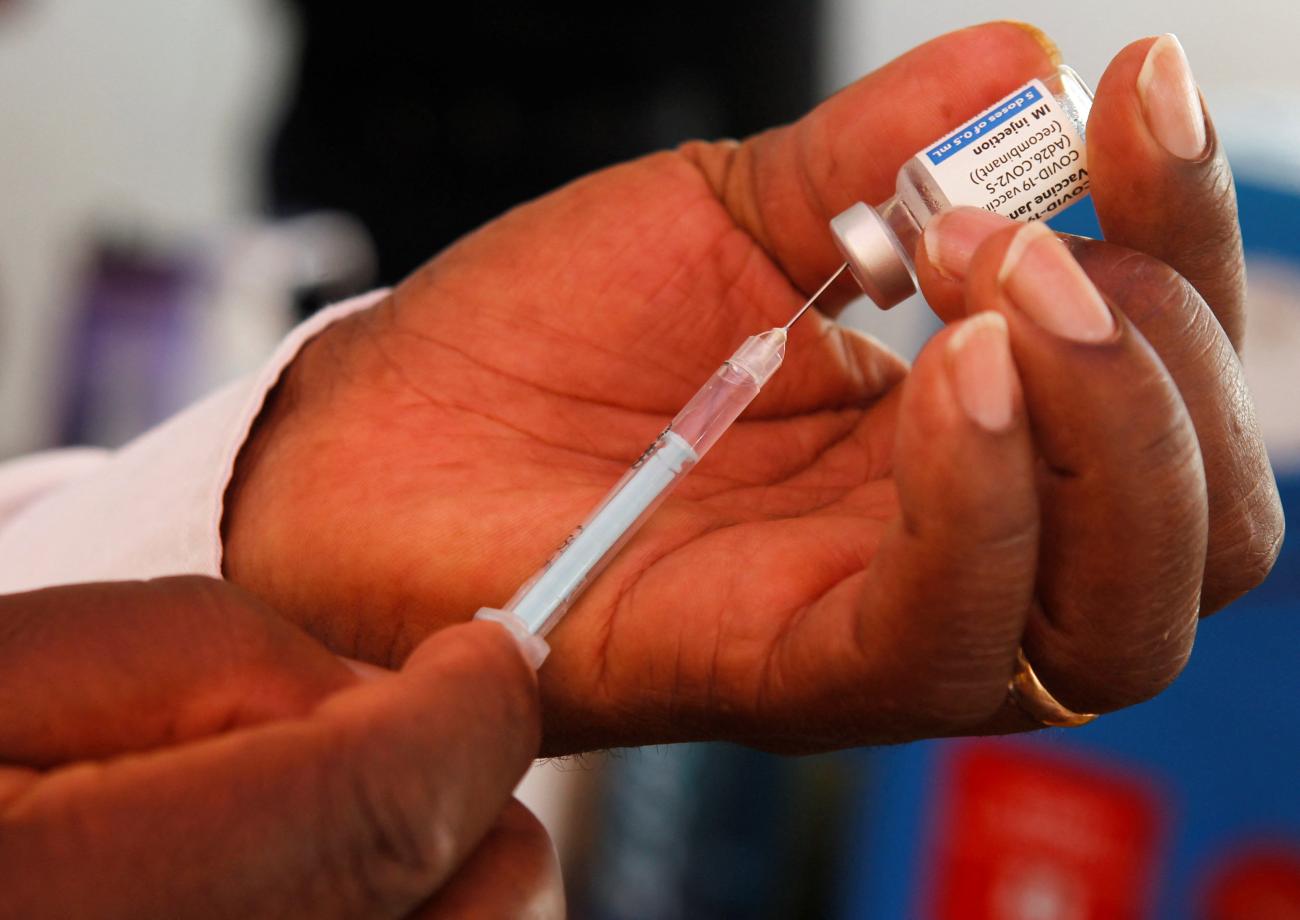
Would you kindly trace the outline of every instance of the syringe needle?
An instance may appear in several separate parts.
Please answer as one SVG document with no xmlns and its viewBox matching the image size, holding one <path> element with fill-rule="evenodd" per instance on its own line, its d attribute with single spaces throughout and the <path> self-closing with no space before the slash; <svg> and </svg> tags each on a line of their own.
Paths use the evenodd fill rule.
<svg viewBox="0 0 1300 920">
<path fill-rule="evenodd" d="M 803 305 L 785 325 L 779 328 L 787 330 L 808 310 L 829 287 L 845 270 L 848 266 L 844 262 L 821 286 Z"/>
</svg>

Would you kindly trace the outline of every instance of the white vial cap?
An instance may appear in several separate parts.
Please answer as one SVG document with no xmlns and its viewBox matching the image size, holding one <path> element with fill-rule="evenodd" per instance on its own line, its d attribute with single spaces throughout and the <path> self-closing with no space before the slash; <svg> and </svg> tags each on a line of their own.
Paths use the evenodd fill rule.
<svg viewBox="0 0 1300 920">
<path fill-rule="evenodd" d="M 890 228 L 873 208 L 859 201 L 832 219 L 830 225 L 834 239 L 850 270 L 865 294 L 882 309 L 889 309 L 916 291 L 909 255 Z"/>
</svg>

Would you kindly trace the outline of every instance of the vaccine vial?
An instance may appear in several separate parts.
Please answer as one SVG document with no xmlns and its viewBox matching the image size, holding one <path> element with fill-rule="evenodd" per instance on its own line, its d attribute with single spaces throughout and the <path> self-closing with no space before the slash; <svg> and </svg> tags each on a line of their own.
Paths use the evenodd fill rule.
<svg viewBox="0 0 1300 920">
<path fill-rule="evenodd" d="M 1072 69 L 1062 66 L 1051 76 L 1030 81 L 973 118 L 923 148 L 898 171 L 895 196 L 874 209 L 863 203 L 855 204 L 831 220 L 832 234 L 860 288 L 883 310 L 892 307 L 918 289 L 913 259 L 921 232 L 932 216 L 952 206 L 976 206 L 1018 221 L 1047 219 L 1087 195 L 1089 186 L 1086 158 L 1086 122 L 1091 108 L 1092 92 Z"/>
</svg>

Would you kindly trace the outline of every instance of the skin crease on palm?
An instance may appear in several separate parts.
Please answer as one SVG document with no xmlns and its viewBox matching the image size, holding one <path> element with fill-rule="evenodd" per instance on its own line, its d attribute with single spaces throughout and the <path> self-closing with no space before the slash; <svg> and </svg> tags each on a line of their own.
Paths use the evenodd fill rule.
<svg viewBox="0 0 1300 920">
<path fill-rule="evenodd" d="M 746 336 L 783 322 L 838 263 L 824 221 L 856 200 L 884 200 L 904 159 L 951 124 L 1054 65 L 1039 34 L 1001 22 L 948 35 L 902 57 L 829 100 L 805 120 L 745 142 L 695 143 L 598 172 L 507 214 L 442 253 L 374 308 L 340 322 L 310 342 L 278 386 L 241 458 L 226 504 L 226 572 L 341 653 L 394 666 L 429 632 L 505 601 L 584 517 L 676 411 Z M 1170 434 L 1169 511 L 1138 538 L 1168 547 L 1157 567 L 1167 582 L 1136 591 L 1135 611 L 1161 598 L 1147 629 L 1079 650 L 1048 635 L 1074 633 L 1044 611 L 1059 591 L 1130 603 L 1116 577 L 1046 554 L 1055 570 L 1039 571 L 1039 517 L 1055 528 L 1055 493 L 1038 481 L 1027 421 L 997 439 L 981 439 L 959 419 L 938 358 L 909 367 L 873 341 L 812 312 L 793 328 L 786 363 L 755 403 L 551 634 L 552 654 L 541 673 L 547 754 L 611 745 L 722 737 L 782 750 L 807 750 L 959 732 L 1022 730 L 1033 725 L 1004 704 L 1006 682 L 1027 629 L 1068 703 L 1106 710 L 1147 698 L 1172 680 L 1189 655 L 1205 570 L 1207 483 L 1197 442 L 1206 414 L 1189 418 L 1177 389 L 1185 384 L 1126 323 L 1120 334 Z M 1240 449 L 1208 474 L 1261 499 L 1244 551 L 1266 572 L 1281 532 L 1265 461 L 1261 475 L 1247 401 Z M 1140 66 L 1144 48 L 1131 46 L 1111 69 Z M 1115 674 L 1078 672 L 1114 652 Z M 1030 340 L 1012 324 L 1018 363 Z"/>
</svg>

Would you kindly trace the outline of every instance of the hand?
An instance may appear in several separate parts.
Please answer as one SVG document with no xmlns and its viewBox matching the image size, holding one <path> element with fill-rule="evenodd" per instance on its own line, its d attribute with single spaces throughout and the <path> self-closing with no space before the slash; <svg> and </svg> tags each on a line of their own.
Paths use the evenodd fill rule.
<svg viewBox="0 0 1300 920">
<path fill-rule="evenodd" d="M 1264 579 L 1280 548 L 1283 526 L 1280 504 L 1244 378 L 1239 354 L 1246 317 L 1245 274 L 1231 173 L 1207 118 L 1201 135 L 1193 129 L 1203 115 L 1203 101 L 1193 94 L 1183 113 L 1157 83 L 1140 93 L 1143 70 L 1173 75 L 1182 50 L 1171 40 L 1142 39 L 1116 56 L 1099 85 L 1089 127 L 1089 160 L 1095 203 L 1107 242 L 1067 237 L 1064 246 L 1039 240 L 1005 284 L 997 279 L 1017 231 L 1009 222 L 965 209 L 945 215 L 928 226 L 917 266 L 928 302 L 949 322 L 985 309 L 1006 317 L 1041 459 L 1042 555 L 1024 646 L 1042 681 L 1057 695 L 1103 711 L 1145 698 L 1173 679 L 1192 644 L 1196 615 L 1213 613 Z M 1118 320 L 1118 330 L 1103 343 L 1080 347 L 1067 335 L 1043 333 L 1064 310 L 1101 302 L 1077 266 L 1094 282 Z M 1049 308 L 1047 324 L 1029 319 L 1036 301 Z"/>
<path fill-rule="evenodd" d="M 1281 538 L 1277 499 L 1232 352 L 1200 296 L 1158 258 L 1186 272 L 1228 325 L 1241 321 L 1240 244 L 1218 143 L 1192 163 L 1164 154 L 1141 125 L 1130 48 L 1102 82 L 1093 119 L 1095 198 L 1122 243 L 1156 258 L 1096 255 L 1120 311 L 1152 309 L 1152 344 L 1122 320 L 1119 342 L 1072 349 L 1012 328 L 1018 374 L 1003 375 L 1010 416 L 1004 429 L 990 432 L 962 411 L 944 358 L 951 332 L 934 340 L 912 369 L 872 341 L 813 313 L 793 329 L 786 365 L 752 407 L 551 634 L 553 653 L 541 673 L 546 753 L 713 736 L 787 751 L 1032 726 L 1006 702 L 1006 686 L 1022 638 L 1048 687 L 1076 710 L 1109 710 L 1158 693 L 1187 660 L 1202 590 L 1217 605 L 1261 580 Z M 504 216 L 443 253 L 376 307 L 315 338 L 285 374 L 241 459 L 227 500 L 226 571 L 342 653 L 395 664 L 427 633 L 506 600 L 587 513 L 676 410 L 745 336 L 782 322 L 839 262 L 825 223 L 849 203 L 888 198 L 900 163 L 955 122 L 1054 65 L 1034 32 L 1004 22 L 953 33 L 915 50 L 838 94 L 797 123 L 739 143 L 695 143 L 595 174 Z M 1069 388 L 1046 364 L 1059 355 L 1084 383 Z M 968 302 L 950 286 L 943 309 L 960 316 Z M 994 292 L 975 293 L 970 304 L 996 308 Z M 998 338 L 967 337 L 997 357 Z"/>
<path fill-rule="evenodd" d="M 510 794 L 536 752 L 539 729 L 534 677 L 503 630 L 483 623 L 448 630 L 416 649 L 401 672 L 362 681 L 339 660 L 241 591 L 215 580 L 187 578 L 132 584 L 83 585 L 0 597 L 0 916 L 59 917 L 465 916 L 471 903 L 477 916 L 563 915 L 558 871 L 546 832 Z"/>
</svg>

